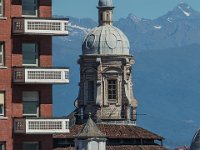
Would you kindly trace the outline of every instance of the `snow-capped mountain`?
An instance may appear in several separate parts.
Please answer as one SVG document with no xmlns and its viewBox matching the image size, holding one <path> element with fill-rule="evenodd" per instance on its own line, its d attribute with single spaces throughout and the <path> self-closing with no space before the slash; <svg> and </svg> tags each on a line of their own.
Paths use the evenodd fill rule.
<svg viewBox="0 0 200 150">
<path fill-rule="evenodd" d="M 191 44 L 196 43 L 200 43 L 200 18 L 200 13 L 196 11 L 190 6 L 184 3 L 180 3 L 180 4 L 176 6 L 173 10 L 162 16 L 158 18 L 153 20 L 141 18 L 136 16 L 130 13 L 127 18 L 122 18 L 119 20 L 114 22 L 114 25 L 121 29 L 129 38 L 132 49 L 136 51 L 139 51 L 151 49 L 161 49 L 177 47 L 185 46 Z M 90 29 L 96 26 L 97 24 L 96 22 L 90 19 L 79 19 L 70 17 L 70 21 L 69 28 L 70 36 L 66 39 L 73 42 L 73 39 L 81 38 L 88 33 Z"/>
<path fill-rule="evenodd" d="M 200 20 L 196 18 L 200 18 L 200 13 L 194 10 L 188 5 L 184 3 L 181 3 L 175 7 L 172 11 L 170 11 L 165 15 L 153 20 L 147 19 L 143 19 L 139 22 L 134 21 L 132 18 L 133 15 L 129 15 L 126 19 L 123 18 L 116 22 L 115 21 L 115 25 L 124 31 L 128 37 L 130 41 L 132 48 L 136 50 L 160 49 L 170 48 L 184 46 L 195 43 L 200 43 L 199 39 L 200 37 Z"/>
<path fill-rule="evenodd" d="M 136 62 L 133 69 L 134 92 L 139 104 L 138 113 L 144 113 L 149 114 L 146 116 L 138 116 L 138 124 L 150 130 L 157 132 L 166 138 L 166 144 L 172 147 L 182 145 L 188 145 L 191 140 L 196 128 L 200 126 L 199 111 L 200 99 L 200 63 L 199 59 L 200 53 L 200 13 L 196 11 L 190 6 L 184 3 L 179 3 L 173 10 L 162 16 L 154 20 L 141 18 L 129 13 L 128 18 L 122 18 L 114 23 L 114 25 L 121 29 L 129 38 L 131 46 L 131 52 L 134 56 Z M 76 63 L 81 53 L 81 47 L 83 38 L 93 27 L 97 26 L 97 23 L 91 19 L 81 19 L 69 17 L 70 21 L 68 28 L 70 33 L 69 37 L 54 37 L 54 55 L 56 55 L 54 62 L 55 66 L 70 66 L 70 85 L 55 86 L 54 98 L 56 102 L 54 106 L 54 113 L 56 116 L 69 114 L 68 113 L 73 110 L 73 103 L 78 93 L 79 71 L 79 67 Z M 64 110 L 66 114 L 62 114 Z"/>
<path fill-rule="evenodd" d="M 189 17 L 189 19 L 194 19 L 199 16 L 199 12 L 195 11 L 192 7 L 185 3 L 181 2 L 180 4 L 176 6 L 173 10 L 167 13 L 167 16 L 171 17 L 175 19 L 185 19 L 185 17 Z"/>
</svg>

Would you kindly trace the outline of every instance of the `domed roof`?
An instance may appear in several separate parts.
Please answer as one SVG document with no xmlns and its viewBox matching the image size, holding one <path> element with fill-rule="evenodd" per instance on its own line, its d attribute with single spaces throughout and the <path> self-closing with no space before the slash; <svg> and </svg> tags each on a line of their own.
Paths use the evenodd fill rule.
<svg viewBox="0 0 200 150">
<path fill-rule="evenodd" d="M 104 26 L 100 26 L 93 29 L 90 32 L 83 41 L 82 50 L 83 55 L 129 55 L 130 46 L 127 38 L 122 31 L 115 27 L 110 25 L 106 25 Z"/>
<path fill-rule="evenodd" d="M 99 7 L 113 7 L 113 3 L 112 0 L 99 0 Z"/>
</svg>

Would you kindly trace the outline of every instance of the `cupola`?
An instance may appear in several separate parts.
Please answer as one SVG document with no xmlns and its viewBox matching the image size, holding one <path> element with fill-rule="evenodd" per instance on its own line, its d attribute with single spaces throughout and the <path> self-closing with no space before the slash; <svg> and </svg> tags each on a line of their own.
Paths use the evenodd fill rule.
<svg viewBox="0 0 200 150">
<path fill-rule="evenodd" d="M 99 0 L 99 6 L 97 7 L 99 10 L 99 26 L 91 30 L 87 36 L 85 38 L 82 45 L 82 51 L 83 55 L 129 55 L 130 47 L 129 41 L 125 34 L 120 30 L 112 25 L 112 23 L 113 5 L 112 0 Z"/>
</svg>

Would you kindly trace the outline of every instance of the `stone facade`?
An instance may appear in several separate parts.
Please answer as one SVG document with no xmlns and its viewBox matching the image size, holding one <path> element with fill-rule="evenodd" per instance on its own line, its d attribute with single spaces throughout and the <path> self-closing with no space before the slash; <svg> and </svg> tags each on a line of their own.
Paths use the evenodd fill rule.
<svg viewBox="0 0 200 150">
<path fill-rule="evenodd" d="M 133 95 L 132 68 L 134 61 L 133 57 L 130 53 L 130 45 L 128 40 L 124 33 L 117 28 L 112 25 L 112 21 L 113 5 L 112 0 L 100 0 L 98 8 L 99 12 L 99 26 L 91 30 L 84 40 L 82 47 L 82 54 L 79 59 L 80 69 L 80 90 L 79 95 L 75 103 L 77 108 L 76 112 L 77 118 L 77 122 L 85 122 L 89 113 L 92 113 L 92 117 L 95 121 L 99 123 L 104 122 L 116 122 L 128 124 L 136 124 L 136 114 L 137 102 Z"/>
<path fill-rule="evenodd" d="M 81 76 L 80 81 L 80 93 L 76 103 L 77 103 L 78 111 L 80 114 L 83 109 L 84 114 L 82 114 L 86 120 L 88 115 L 91 111 L 94 119 L 100 122 L 104 120 L 122 120 L 120 121 L 127 120 L 136 120 L 136 112 L 137 102 L 134 97 L 132 92 L 133 88 L 132 77 L 132 71 L 131 67 L 134 61 L 132 56 L 101 56 L 95 55 L 97 56 L 82 56 L 79 60 Z M 108 81 L 110 80 L 116 81 L 116 89 L 117 91 L 115 99 L 109 99 L 108 92 Z M 94 99 L 89 101 L 88 94 L 88 84 L 90 81 L 94 81 Z"/>
</svg>

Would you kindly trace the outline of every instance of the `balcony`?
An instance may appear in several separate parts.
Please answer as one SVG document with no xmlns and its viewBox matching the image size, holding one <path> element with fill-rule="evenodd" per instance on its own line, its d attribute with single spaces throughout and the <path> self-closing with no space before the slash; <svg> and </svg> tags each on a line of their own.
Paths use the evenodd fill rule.
<svg viewBox="0 0 200 150">
<path fill-rule="evenodd" d="M 19 35 L 23 34 L 34 35 L 68 35 L 67 27 L 68 21 L 67 19 L 52 19 L 34 18 L 13 18 L 13 34 Z"/>
<path fill-rule="evenodd" d="M 30 119 L 26 118 L 15 118 L 14 121 L 14 133 L 23 134 L 48 134 L 65 133 L 69 133 L 69 119 L 51 119 L 33 118 Z"/>
<path fill-rule="evenodd" d="M 17 84 L 64 84 L 69 83 L 69 69 L 67 68 L 43 68 L 31 67 L 33 68 L 27 67 L 14 67 L 13 70 L 13 82 Z"/>
</svg>

